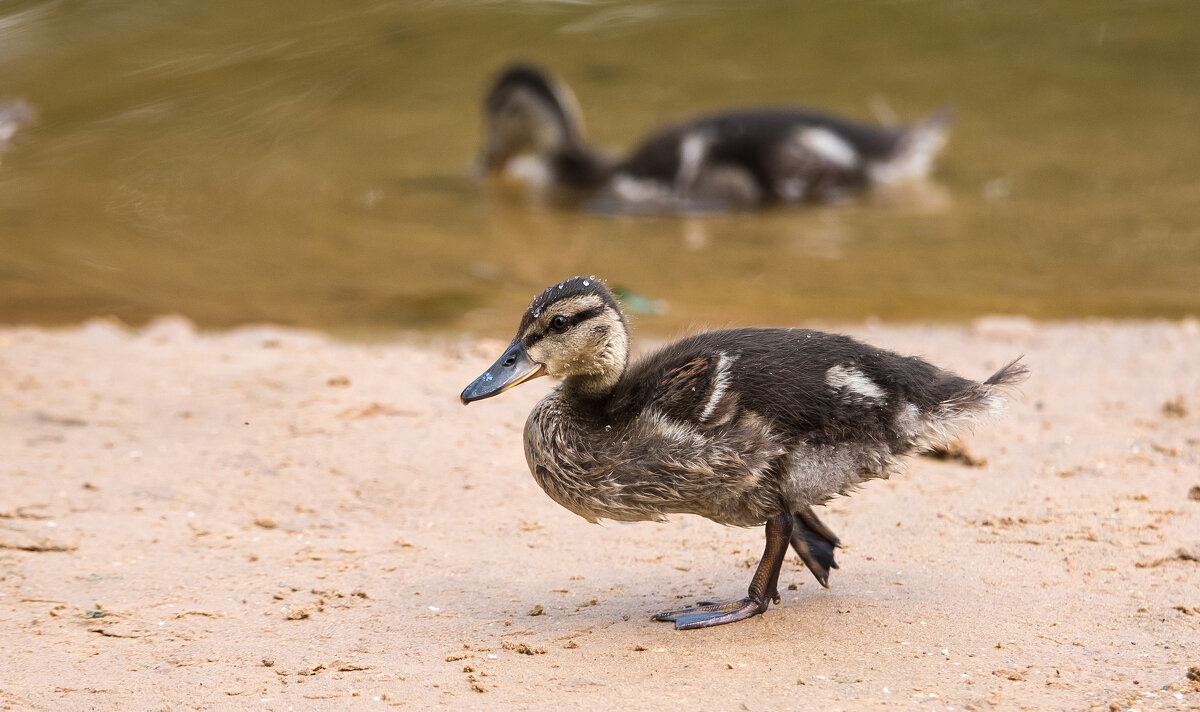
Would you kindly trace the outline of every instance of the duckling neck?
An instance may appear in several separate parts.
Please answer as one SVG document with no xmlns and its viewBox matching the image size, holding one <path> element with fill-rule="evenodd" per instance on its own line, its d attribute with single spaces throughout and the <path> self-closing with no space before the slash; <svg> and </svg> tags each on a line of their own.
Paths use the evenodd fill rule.
<svg viewBox="0 0 1200 712">
<path fill-rule="evenodd" d="M 562 387 L 566 395 L 570 396 L 578 400 L 591 401 L 600 401 L 607 400 L 612 394 L 624 373 L 625 369 L 623 365 L 620 369 L 597 374 L 579 375 L 574 375 L 564 379 Z"/>
<path fill-rule="evenodd" d="M 569 142 L 555 152 L 552 158 L 552 167 L 555 175 L 559 182 L 570 187 L 585 189 L 593 189 L 602 185 L 612 173 L 610 162 L 605 160 L 597 153 L 581 141 L 576 140 Z"/>
<path fill-rule="evenodd" d="M 569 370 L 563 382 L 564 395 L 592 401 L 607 399 L 626 374 L 629 360 L 629 338 L 626 325 L 619 312 L 613 308 L 606 308 L 593 332 L 602 338 L 599 348 L 591 351 Z"/>
</svg>

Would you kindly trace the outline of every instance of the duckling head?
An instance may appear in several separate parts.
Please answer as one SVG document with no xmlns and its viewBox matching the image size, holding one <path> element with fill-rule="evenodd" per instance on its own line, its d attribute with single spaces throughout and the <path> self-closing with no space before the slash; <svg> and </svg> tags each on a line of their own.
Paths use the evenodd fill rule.
<svg viewBox="0 0 1200 712">
<path fill-rule="evenodd" d="M 600 396 L 612 390 L 624 372 L 628 360 L 629 340 L 625 319 L 615 298 L 605 285 L 593 277 L 576 277 L 550 287 L 533 299 L 523 316 L 514 339 L 494 364 L 463 391 L 460 398 L 464 404 L 496 395 L 530 379 L 544 375 L 564 378 L 564 386 L 586 396 Z"/>
<path fill-rule="evenodd" d="M 569 88 L 553 79 L 538 67 L 522 64 L 509 67 L 498 76 L 487 96 L 485 103 L 485 144 L 480 163 L 482 168 L 491 173 L 502 172 L 512 158 L 522 155 L 545 157 L 581 144 L 581 121 L 577 101 Z"/>
</svg>

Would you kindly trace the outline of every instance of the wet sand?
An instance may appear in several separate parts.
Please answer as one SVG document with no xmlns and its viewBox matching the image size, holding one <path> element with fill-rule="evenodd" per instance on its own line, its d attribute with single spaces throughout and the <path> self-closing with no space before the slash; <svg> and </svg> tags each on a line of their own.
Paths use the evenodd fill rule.
<svg viewBox="0 0 1200 712">
<path fill-rule="evenodd" d="M 827 591 L 792 557 L 781 574 L 782 603 L 751 622 L 680 633 L 648 615 L 702 598 L 741 596 L 763 546 L 763 534 L 682 516 L 665 523 L 589 525 L 545 498 L 526 471 L 520 441 L 525 414 L 552 383 L 546 378 L 465 409 L 456 395 L 503 347 L 498 341 L 344 343 L 313 333 L 266 327 L 199 335 L 182 319 L 164 319 L 134 333 L 100 321 L 65 330 L 0 329 L 0 704 L 3 709 L 172 709 L 335 710 L 351 708 L 749 710 L 810 709 L 1198 709 L 1200 693 L 1200 329 L 1195 322 L 1041 324 L 993 317 L 967 326 L 854 326 L 843 330 L 979 378 L 1023 352 L 1034 374 L 1003 419 L 979 425 L 965 460 L 913 459 L 905 475 L 869 486 L 819 513 L 846 543 Z"/>
</svg>

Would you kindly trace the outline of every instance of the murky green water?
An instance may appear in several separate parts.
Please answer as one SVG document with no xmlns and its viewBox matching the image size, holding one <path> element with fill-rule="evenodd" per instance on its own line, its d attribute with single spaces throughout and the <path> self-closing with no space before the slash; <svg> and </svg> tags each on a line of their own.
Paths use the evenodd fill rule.
<svg viewBox="0 0 1200 712">
<path fill-rule="evenodd" d="M 0 98 L 22 98 L 39 111 L 39 123 L 19 133 L 0 165 L 0 323 L 61 323 L 109 313 L 134 323 L 163 312 L 180 312 L 208 327 L 267 320 L 354 333 L 407 328 L 508 333 L 532 292 L 567 275 L 593 273 L 666 305 L 665 314 L 639 318 L 642 331 L 670 331 L 686 325 L 758 324 L 851 319 L 957 319 L 994 311 L 1053 318 L 1088 315 L 1176 317 L 1200 312 L 1200 4 L 1187 1 L 969 2 L 355 2 L 188 0 L 124 3 L 81 1 L 0 3 Z M 868 119 L 880 102 L 911 118 L 950 101 L 959 111 L 937 173 L 940 195 L 751 214 L 696 217 L 616 217 L 541 206 L 475 182 L 468 173 L 479 139 L 479 99 L 490 74 L 512 58 L 534 58 L 574 86 L 596 144 L 624 148 L 659 123 L 728 104 L 801 103 Z"/>
</svg>

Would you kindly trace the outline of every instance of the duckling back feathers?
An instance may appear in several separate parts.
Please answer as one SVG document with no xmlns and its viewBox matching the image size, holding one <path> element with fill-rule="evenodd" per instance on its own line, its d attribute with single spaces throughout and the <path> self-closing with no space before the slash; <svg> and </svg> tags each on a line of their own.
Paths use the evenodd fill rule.
<svg viewBox="0 0 1200 712">
<path fill-rule="evenodd" d="M 867 479 L 887 477 L 899 468 L 898 456 L 949 443 L 978 417 L 1003 406 L 999 388 L 1022 380 L 1027 371 L 1015 361 L 981 383 L 956 376 L 917 358 L 905 357 L 838 335 L 806 330 L 738 329 L 700 334 L 677 342 L 630 365 L 614 364 L 610 387 L 583 389 L 570 376 L 536 406 L 525 424 L 525 453 L 533 476 L 552 499 L 587 519 L 658 520 L 670 513 L 694 513 L 727 525 L 754 526 L 781 512 L 795 512 L 848 492 Z M 574 324 L 584 329 L 595 318 L 609 331 L 624 331 L 624 323 L 607 288 L 593 280 L 572 280 L 537 297 L 521 323 L 528 330 L 534 314 L 590 293 L 606 310 Z M 605 349 L 602 337 L 589 348 Z"/>
<path fill-rule="evenodd" d="M 663 176 L 674 176 L 677 182 L 691 183 L 702 177 L 697 172 L 711 166 L 737 166 L 751 176 L 764 201 L 794 200 L 804 195 L 786 182 L 789 178 L 806 177 L 811 181 L 824 180 L 844 187 L 866 182 L 868 165 L 889 160 L 895 153 L 906 133 L 904 129 L 868 126 L 816 112 L 798 109 L 763 109 L 729 112 L 700 117 L 662 130 L 650 136 L 620 168 L 621 173 L 636 179 L 657 179 Z M 814 185 L 807 185 L 806 191 L 820 190 Z"/>
</svg>

